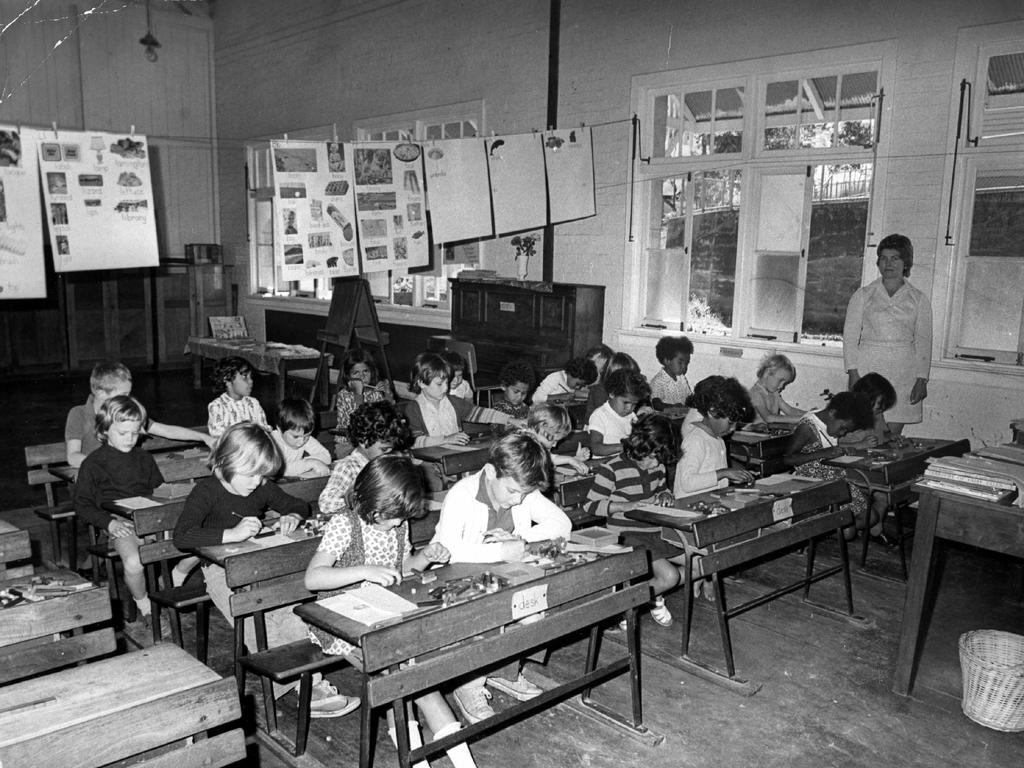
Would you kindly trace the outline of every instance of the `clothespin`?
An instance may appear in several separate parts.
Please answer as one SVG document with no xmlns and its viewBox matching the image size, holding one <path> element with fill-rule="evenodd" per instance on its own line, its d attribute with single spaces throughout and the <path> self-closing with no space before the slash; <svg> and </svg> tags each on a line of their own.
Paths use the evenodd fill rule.
<svg viewBox="0 0 1024 768">
<path fill-rule="evenodd" d="M 288 133 L 283 133 L 283 139 L 284 141 L 288 141 Z"/>
<path fill-rule="evenodd" d="M 332 135 L 334 143 L 338 143 L 339 139 L 338 140 L 337 124 L 333 122 L 332 127 Z"/>
<path fill-rule="evenodd" d="M 52 121 L 51 125 L 53 130 L 55 140 L 59 140 L 59 137 L 57 127 L 57 123 L 56 121 Z"/>
<path fill-rule="evenodd" d="M 130 128 L 130 138 L 134 139 L 135 129 L 135 125 L 131 123 Z"/>
</svg>

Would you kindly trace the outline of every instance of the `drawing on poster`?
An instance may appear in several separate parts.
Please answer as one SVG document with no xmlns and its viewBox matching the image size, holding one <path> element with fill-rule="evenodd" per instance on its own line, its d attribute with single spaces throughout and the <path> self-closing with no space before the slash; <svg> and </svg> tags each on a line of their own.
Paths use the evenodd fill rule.
<svg viewBox="0 0 1024 768">
<path fill-rule="evenodd" d="M 53 203 L 51 206 L 51 222 L 55 225 L 66 225 L 69 223 L 68 216 L 67 205 L 64 203 Z"/>
<path fill-rule="evenodd" d="M 0 178 L 0 223 L 6 222 L 7 218 L 6 201 L 6 195 L 3 180 Z"/>
<path fill-rule="evenodd" d="M 412 233 L 411 238 L 414 240 L 418 241 L 425 237 L 426 233 L 424 230 L 417 230 Z"/>
<path fill-rule="evenodd" d="M 62 155 L 60 145 L 55 143 L 43 143 L 41 146 L 42 158 L 44 161 L 53 162 L 58 162 L 62 160 Z"/>
<path fill-rule="evenodd" d="M 396 192 L 368 192 L 366 193 L 357 193 L 357 207 L 361 211 L 396 210 Z"/>
<path fill-rule="evenodd" d="M 47 181 L 47 188 L 51 194 L 58 194 L 65 195 L 68 193 L 66 176 L 64 173 L 51 173 L 46 173 Z"/>
<path fill-rule="evenodd" d="M 344 263 L 349 267 L 355 267 L 355 250 L 351 248 L 345 249 L 342 253 L 342 258 Z"/>
<path fill-rule="evenodd" d="M 365 238 L 380 238 L 387 237 L 388 233 L 387 222 L 385 219 L 361 219 L 362 233 Z"/>
<path fill-rule="evenodd" d="M 275 171 L 283 173 L 287 172 L 314 173 L 318 171 L 316 152 L 314 148 L 291 147 L 278 145 L 274 149 Z"/>
<path fill-rule="evenodd" d="M 76 162 L 80 160 L 80 146 L 77 144 L 63 144 L 62 149 L 65 161 Z"/>
<path fill-rule="evenodd" d="M 62 255 L 66 255 L 70 254 L 70 251 L 68 237 L 63 235 L 57 235 L 56 240 L 58 253 Z"/>
<path fill-rule="evenodd" d="M 290 184 L 286 185 L 282 185 L 279 190 L 279 194 L 282 199 L 292 198 L 301 199 L 306 198 L 306 188 L 304 184 Z"/>
<path fill-rule="evenodd" d="M 394 238 L 393 242 L 395 259 L 397 261 L 403 261 L 408 259 L 408 255 L 407 242 L 406 238 L 403 237 L 399 238 Z"/>
<path fill-rule="evenodd" d="M 331 172 L 345 172 L 344 147 L 342 143 L 336 142 L 327 142 L 328 164 L 328 170 Z"/>
<path fill-rule="evenodd" d="M 330 182 L 326 185 L 325 192 L 325 196 L 344 196 L 348 193 L 349 187 L 349 182 L 346 180 L 336 180 Z"/>
<path fill-rule="evenodd" d="M 327 208 L 327 215 L 342 229 L 342 236 L 345 242 L 351 242 L 354 234 L 352 225 L 346 218 L 340 209 L 333 205 L 329 204 Z"/>
<path fill-rule="evenodd" d="M 392 217 L 394 228 L 397 234 L 403 232 L 403 215 L 397 214 Z"/>
<path fill-rule="evenodd" d="M 409 203 L 407 206 L 407 217 L 409 222 L 417 222 L 422 220 L 422 208 L 421 203 Z"/>
<path fill-rule="evenodd" d="M 285 247 L 284 254 L 285 264 L 301 264 L 303 261 L 303 249 L 301 245 L 290 245 Z"/>
<path fill-rule="evenodd" d="M 295 209 L 283 209 L 283 233 L 286 235 L 293 235 L 297 234 L 296 219 L 296 213 Z"/>
<path fill-rule="evenodd" d="M 393 184 L 391 153 L 389 149 L 372 149 L 360 148 L 355 150 L 354 165 L 356 185 L 372 185 Z"/>
<path fill-rule="evenodd" d="M 403 182 L 405 191 L 417 195 L 421 192 L 419 180 L 417 173 L 413 170 L 406 170 L 404 173 L 404 182 Z"/>
<path fill-rule="evenodd" d="M 0 167 L 20 167 L 22 150 L 20 136 L 17 131 L 0 130 Z"/>
<path fill-rule="evenodd" d="M 388 257 L 388 250 L 386 246 L 369 246 L 364 249 L 367 260 L 370 261 L 386 260 Z"/>
</svg>

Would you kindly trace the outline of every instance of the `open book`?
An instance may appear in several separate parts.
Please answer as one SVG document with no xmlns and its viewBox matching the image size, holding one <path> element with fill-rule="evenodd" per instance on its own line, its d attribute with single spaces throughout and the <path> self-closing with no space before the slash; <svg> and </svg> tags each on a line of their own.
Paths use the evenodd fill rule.
<svg viewBox="0 0 1024 768">
<path fill-rule="evenodd" d="M 398 618 L 404 614 L 417 610 L 417 605 L 376 584 L 365 582 L 358 587 L 319 601 L 319 605 L 367 626 Z"/>
</svg>

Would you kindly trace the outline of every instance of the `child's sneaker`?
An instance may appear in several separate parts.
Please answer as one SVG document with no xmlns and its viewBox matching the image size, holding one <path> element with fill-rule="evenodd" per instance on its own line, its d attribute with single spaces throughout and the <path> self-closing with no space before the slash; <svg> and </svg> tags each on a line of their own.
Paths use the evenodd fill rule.
<svg viewBox="0 0 1024 768">
<path fill-rule="evenodd" d="M 527 701 L 536 697 L 543 693 L 543 689 L 526 679 L 521 672 L 514 682 L 504 678 L 494 677 L 487 678 L 486 684 L 520 701 Z"/>
<path fill-rule="evenodd" d="M 310 713 L 310 718 L 330 718 L 343 716 L 358 708 L 360 701 L 358 697 L 348 697 L 339 693 L 336 687 L 324 678 L 312 686 Z"/>
<path fill-rule="evenodd" d="M 457 706 L 468 723 L 473 725 L 497 714 L 488 703 L 492 695 L 479 681 L 475 680 L 470 683 L 456 688 L 453 695 Z"/>
<path fill-rule="evenodd" d="M 650 613 L 656 623 L 663 627 L 670 627 L 673 623 L 673 617 L 666 605 L 663 597 L 657 597 L 654 601 Z"/>
</svg>

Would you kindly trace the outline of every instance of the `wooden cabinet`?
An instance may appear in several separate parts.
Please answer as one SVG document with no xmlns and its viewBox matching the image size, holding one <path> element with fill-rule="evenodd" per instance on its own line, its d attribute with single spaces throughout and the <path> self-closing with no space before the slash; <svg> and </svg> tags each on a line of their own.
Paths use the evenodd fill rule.
<svg viewBox="0 0 1024 768">
<path fill-rule="evenodd" d="M 189 359 L 186 354 L 188 336 L 210 336 L 209 317 L 238 314 L 233 308 L 229 282 L 231 268 L 221 264 L 199 265 L 168 265 L 160 267 L 155 277 L 155 301 L 157 321 L 157 359 L 159 363 L 186 363 Z"/>
<path fill-rule="evenodd" d="M 451 283 L 452 321 L 452 338 L 472 342 L 475 346 L 479 370 L 487 381 L 495 379 L 502 366 L 513 358 L 521 358 L 532 364 L 541 373 L 559 368 L 570 358 L 581 355 L 590 347 L 601 342 L 603 329 L 604 286 L 494 280 L 453 279 Z"/>
</svg>

